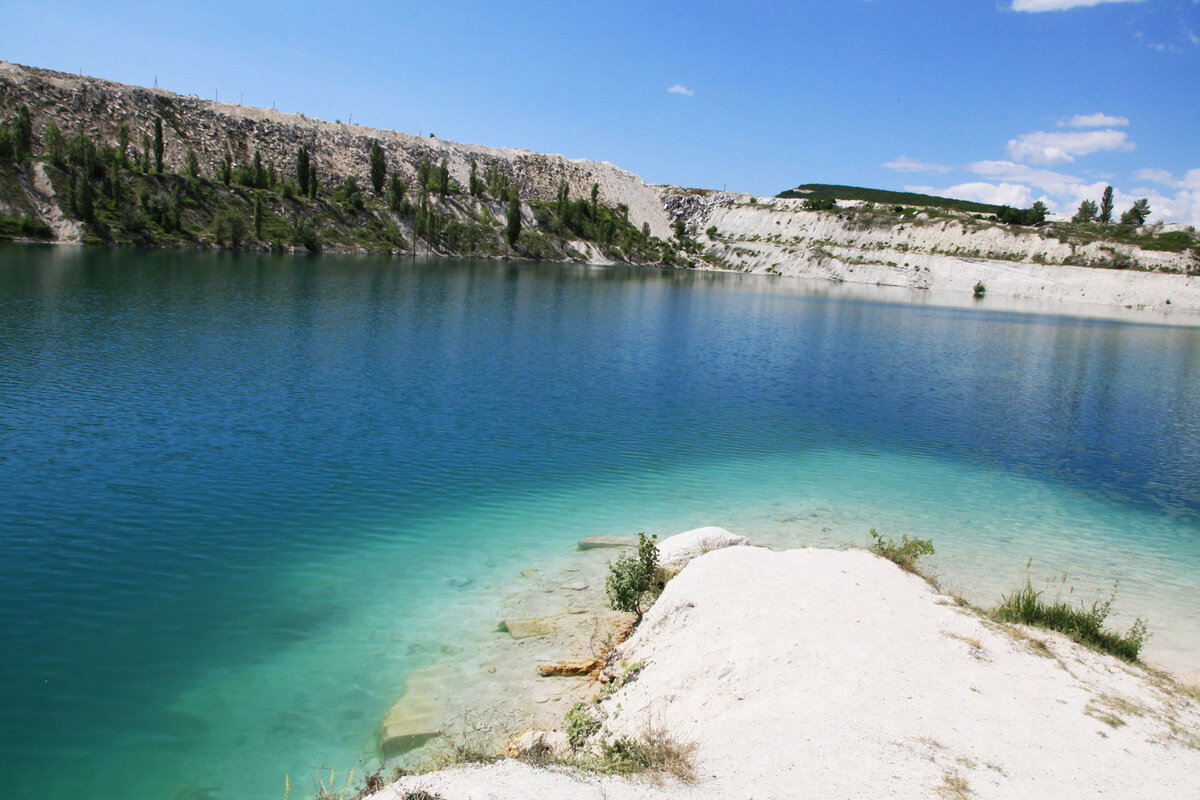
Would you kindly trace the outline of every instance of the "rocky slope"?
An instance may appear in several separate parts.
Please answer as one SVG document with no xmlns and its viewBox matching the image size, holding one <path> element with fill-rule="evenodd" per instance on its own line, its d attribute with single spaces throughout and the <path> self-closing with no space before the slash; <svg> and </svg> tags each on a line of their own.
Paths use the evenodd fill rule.
<svg viewBox="0 0 1200 800">
<path fill-rule="evenodd" d="M 663 206 L 674 218 L 681 218 L 706 249 L 702 259 L 714 267 L 750 272 L 970 294 L 979 282 L 993 295 L 1200 313 L 1200 250 L 1195 233 L 1172 226 L 1124 230 L 1057 224 L 1036 228 L 1004 225 L 970 214 L 933 209 L 885 207 L 850 201 L 831 211 L 804 210 L 802 199 L 755 198 L 750 195 L 661 187 Z"/>
<path fill-rule="evenodd" d="M 0 120 L 11 118 L 22 103 L 28 107 L 32 120 L 34 153 L 43 153 L 46 127 L 52 118 L 66 137 L 81 130 L 98 146 L 115 146 L 122 123 L 129 130 L 128 159 L 134 162 L 142 150 L 143 135 L 152 136 L 156 119 L 163 121 L 166 174 L 183 173 L 188 150 L 195 150 L 202 177 L 215 181 L 228 151 L 237 165 L 248 164 L 257 150 L 264 164 L 271 164 L 281 180 L 294 179 L 300 145 L 307 145 L 321 185 L 330 189 L 341 186 L 346 176 L 354 176 L 361 187 L 369 187 L 369 152 L 375 140 L 383 147 L 388 175 L 396 174 L 410 187 L 415 187 L 421 162 L 445 163 L 451 180 L 460 187 L 468 186 L 471 162 L 475 159 L 480 179 L 493 169 L 514 189 L 523 203 L 526 229 L 539 230 L 539 219 L 529 204 L 555 200 L 561 182 L 566 181 L 572 198 L 589 198 L 595 184 L 599 203 L 624 211 L 631 226 L 665 238 L 671 229 L 657 192 L 634 174 L 610 164 L 518 150 L 498 149 L 308 118 L 303 115 L 209 101 L 191 96 L 0 62 Z M 33 212 L 50 224 L 62 240 L 80 236 L 77 226 L 59 224 L 62 204 L 46 178 L 44 165 L 35 164 L 19 177 L 24 197 L 13 191 L 0 196 L 0 215 L 14 217 Z M 482 203 L 465 202 L 445 210 L 450 219 L 471 222 L 478 218 Z M 584 246 L 580 255 L 602 256 Z"/>
</svg>

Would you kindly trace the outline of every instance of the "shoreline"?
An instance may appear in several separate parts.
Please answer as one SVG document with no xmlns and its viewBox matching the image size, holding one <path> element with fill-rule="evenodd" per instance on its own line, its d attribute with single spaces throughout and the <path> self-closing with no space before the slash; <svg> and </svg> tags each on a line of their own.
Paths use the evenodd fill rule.
<svg viewBox="0 0 1200 800">
<path fill-rule="evenodd" d="M 984 797 L 1008 797 L 1015 790 L 1045 792 L 1020 745 L 1052 730 L 1064 731 L 1054 742 L 1039 741 L 1039 753 L 1066 746 L 1075 760 L 1110 772 L 1083 774 L 1083 781 L 1122 778 L 1130 796 L 1155 796 L 1152 782 L 1130 783 L 1136 772 L 1112 772 L 1105 759 L 1134 763 L 1119 751 L 1139 742 L 1138 764 L 1170 754 L 1153 772 L 1161 787 L 1200 781 L 1200 703 L 1174 689 L 1176 682 L 1151 669 L 1092 652 L 1055 633 L 994 623 L 867 551 L 810 548 L 776 551 L 750 545 L 717 550 L 700 556 L 673 578 L 630 639 L 617 646 L 608 663 L 645 663 L 642 673 L 598 704 L 608 735 L 633 735 L 650 725 L 696 744 L 699 785 L 656 787 L 622 778 L 568 775 L 508 760 L 406 778 L 375 797 L 398 798 L 407 790 L 430 790 L 449 800 L 470 796 L 516 797 L 526 793 L 569 798 L 656 796 L 794 796 L 798 768 L 812 791 L 927 796 L 951 773 Z M 569 699 L 525 718 L 525 729 L 562 730 L 562 723 L 544 725 L 562 706 L 598 693 L 599 685 L 568 678 L 533 678 L 527 682 Z M 864 746 L 884 765 L 859 781 L 854 770 L 866 760 Z M 804 742 L 772 749 L 771 736 L 793 737 L 783 731 L 802 731 Z M 1077 796 L 1079 774 L 1062 784 L 1064 797 Z M 477 725 L 467 734 L 486 737 L 494 732 Z M 871 712 L 872 704 L 892 709 L 882 717 Z M 1039 755 L 1046 764 L 1064 755 Z M 916 692 L 909 703 L 896 693 Z M 1029 685 L 1042 686 L 1031 699 Z"/>
</svg>

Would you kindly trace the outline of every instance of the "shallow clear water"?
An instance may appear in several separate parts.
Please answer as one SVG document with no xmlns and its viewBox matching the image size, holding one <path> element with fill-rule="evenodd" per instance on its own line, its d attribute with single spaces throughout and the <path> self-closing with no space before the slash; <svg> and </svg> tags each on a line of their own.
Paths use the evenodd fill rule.
<svg viewBox="0 0 1200 800">
<path fill-rule="evenodd" d="M 1117 623 L 1150 617 L 1149 658 L 1188 675 L 1200 661 L 1200 330 L 931 304 L 865 301 L 825 285 L 747 276 L 579 266 L 337 257 L 299 258 L 8 246 L 0 249 L 0 592 L 4 608 L 0 750 L 8 797 L 282 798 L 285 773 L 302 795 L 315 764 L 345 770 L 372 756 L 374 728 L 411 670 L 495 628 L 488 600 L 521 568 L 568 551 L 581 536 L 719 524 L 773 544 L 864 544 L 868 530 L 933 537 L 946 584 L 984 602 L 1025 579 L 1091 600 L 1120 580 Z"/>
</svg>

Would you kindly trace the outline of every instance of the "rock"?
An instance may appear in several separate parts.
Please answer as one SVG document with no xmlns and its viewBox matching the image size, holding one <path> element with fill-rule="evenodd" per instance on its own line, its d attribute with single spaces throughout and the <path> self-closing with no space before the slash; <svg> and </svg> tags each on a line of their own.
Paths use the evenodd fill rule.
<svg viewBox="0 0 1200 800">
<path fill-rule="evenodd" d="M 688 561 L 710 551 L 732 546 L 744 546 L 750 544 L 747 537 L 736 535 L 720 527 L 711 526 L 692 530 L 669 537 L 658 544 L 659 565 L 665 572 L 673 574 L 683 568 Z"/>
<path fill-rule="evenodd" d="M 607 548 L 634 547 L 637 545 L 637 539 L 633 537 L 597 536 L 583 538 L 578 544 L 579 549 L 584 550 Z"/>
<path fill-rule="evenodd" d="M 513 639 L 522 639 L 546 635 L 559 628 L 559 618 L 565 615 L 558 615 L 507 619 L 499 626 L 511 635 Z"/>
<path fill-rule="evenodd" d="M 406 680 L 402 695 L 385 715 L 378 732 L 378 746 L 382 760 L 393 758 L 422 745 L 442 734 L 446 709 L 442 699 L 445 695 L 445 674 L 440 668 L 432 667 L 416 671 Z"/>
<path fill-rule="evenodd" d="M 563 585 L 562 588 L 573 591 L 581 591 L 585 590 L 590 586 L 586 583 L 581 581 L 575 581 Z"/>
<path fill-rule="evenodd" d="M 510 758 L 521 758 L 549 753 L 559 756 L 565 755 L 569 749 L 569 741 L 565 732 L 559 731 L 525 731 L 510 739 L 505 748 L 505 754 Z"/>
<path fill-rule="evenodd" d="M 599 672 L 604 667 L 605 661 L 599 657 L 580 661 L 561 661 L 554 664 L 541 665 L 537 666 L 537 671 L 540 677 L 559 677 L 584 676 Z"/>
<path fill-rule="evenodd" d="M 538 571 L 532 568 L 527 568 L 520 573 L 522 577 L 531 580 L 536 580 L 540 577 Z"/>
</svg>

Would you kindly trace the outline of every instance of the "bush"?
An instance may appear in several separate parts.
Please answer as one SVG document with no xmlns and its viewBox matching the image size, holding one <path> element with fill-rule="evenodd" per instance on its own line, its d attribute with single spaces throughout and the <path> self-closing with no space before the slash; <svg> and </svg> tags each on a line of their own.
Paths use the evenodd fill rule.
<svg viewBox="0 0 1200 800">
<path fill-rule="evenodd" d="M 1123 636 L 1105 628 L 1104 623 L 1109 615 L 1114 598 L 1094 602 L 1091 607 L 1074 607 L 1065 602 L 1045 603 L 1040 598 L 1041 594 L 1027 581 L 1024 587 L 1002 598 L 1001 604 L 990 612 L 992 617 L 999 621 L 1027 624 L 1060 632 L 1081 644 L 1132 662 L 1137 661 L 1140 650 L 1148 636 L 1146 623 L 1138 617 L 1127 633 Z"/>
<path fill-rule="evenodd" d="M 980 281 L 975 284 L 973 288 L 974 296 L 978 298 L 982 297 L 986 294 L 987 288 L 985 284 Z"/>
<path fill-rule="evenodd" d="M 872 528 L 870 534 L 872 541 L 870 548 L 871 552 L 889 560 L 901 567 L 906 572 L 917 574 L 916 563 L 922 556 L 934 554 L 935 550 L 931 539 L 910 539 L 906 534 L 898 544 L 892 537 L 885 538 L 877 530 Z"/>
<path fill-rule="evenodd" d="M 644 597 L 652 591 L 658 567 L 658 551 L 655 536 L 648 537 L 643 533 L 638 533 L 639 540 L 636 554 L 623 553 L 610 566 L 610 571 L 606 581 L 606 586 L 610 607 L 616 610 L 635 613 L 640 621 L 643 612 L 642 603 Z"/>
</svg>

